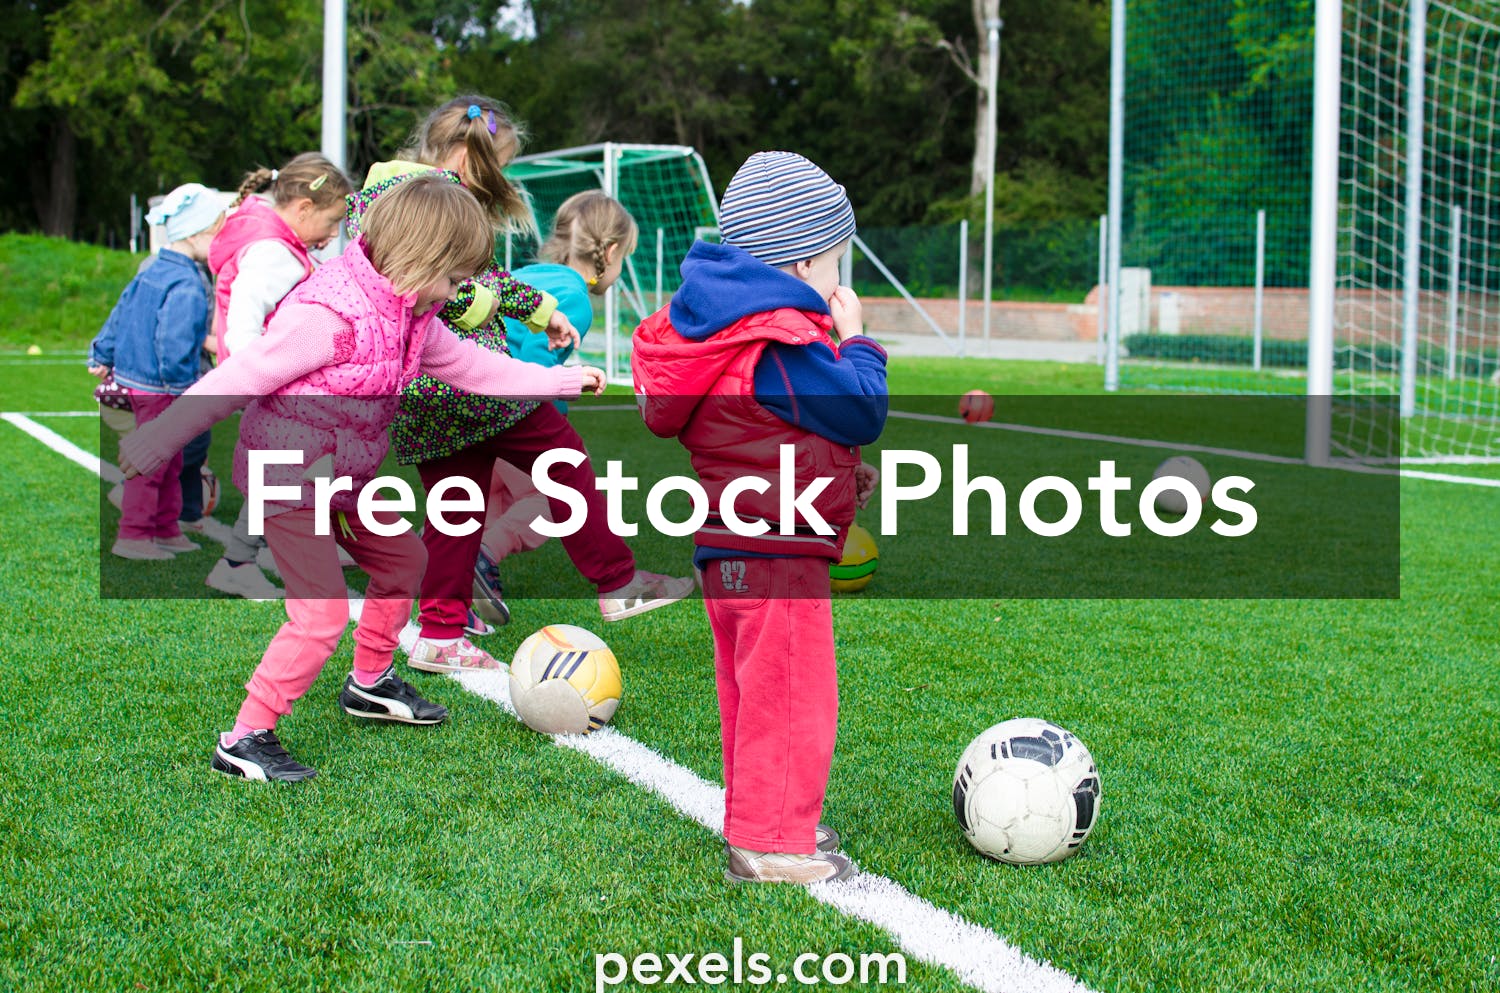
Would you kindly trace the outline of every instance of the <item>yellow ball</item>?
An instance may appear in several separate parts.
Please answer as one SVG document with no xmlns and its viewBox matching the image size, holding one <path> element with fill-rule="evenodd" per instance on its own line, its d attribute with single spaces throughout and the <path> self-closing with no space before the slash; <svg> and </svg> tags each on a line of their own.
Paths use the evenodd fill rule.
<svg viewBox="0 0 1500 993">
<path fill-rule="evenodd" d="M 603 726 L 614 716 L 623 690 L 618 662 L 604 641 L 586 629 L 571 625 L 548 625 L 527 638 L 516 651 L 509 672 L 511 702 L 524 725 L 545 734 L 584 734 Z"/>
<path fill-rule="evenodd" d="M 841 560 L 830 566 L 830 585 L 834 592 L 850 593 L 862 590 L 869 584 L 878 566 L 878 550 L 873 537 L 868 530 L 857 524 L 852 524 L 847 535 Z"/>
</svg>

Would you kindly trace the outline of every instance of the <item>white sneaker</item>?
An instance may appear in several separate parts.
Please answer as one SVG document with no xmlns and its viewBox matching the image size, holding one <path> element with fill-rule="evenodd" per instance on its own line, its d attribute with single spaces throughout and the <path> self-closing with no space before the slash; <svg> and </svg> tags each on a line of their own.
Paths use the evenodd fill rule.
<svg viewBox="0 0 1500 993">
<path fill-rule="evenodd" d="M 605 622 L 614 622 L 637 615 L 680 600 L 692 594 L 696 587 L 693 579 L 689 577 L 674 577 L 637 570 L 632 579 L 626 586 L 599 596 L 598 601 L 602 617 Z"/>
<path fill-rule="evenodd" d="M 831 852 L 817 852 L 811 855 L 792 853 L 760 852 L 728 845 L 726 877 L 733 882 L 788 883 L 806 885 L 818 882 L 844 879 L 856 872 L 852 863 L 846 856 Z"/>
<path fill-rule="evenodd" d="M 185 553 L 198 550 L 202 547 L 185 536 L 180 534 L 169 538 L 155 538 L 155 543 L 158 547 L 173 553 Z"/>
<path fill-rule="evenodd" d="M 250 600 L 261 601 L 280 599 L 284 597 L 284 591 L 271 583 L 254 563 L 245 562 L 238 566 L 231 566 L 227 560 L 220 558 L 205 579 L 205 586 Z"/>
<path fill-rule="evenodd" d="M 456 643 L 440 646 L 428 639 L 418 638 L 409 654 L 409 664 L 412 668 L 429 672 L 460 672 L 472 670 L 500 670 L 502 665 L 488 653 L 474 645 L 465 638 L 460 638 Z"/>
<path fill-rule="evenodd" d="M 280 577 L 280 572 L 273 555 L 269 547 L 261 547 L 258 551 L 256 557 L 256 564 L 262 571 Z"/>
<path fill-rule="evenodd" d="M 175 559 L 175 554 L 171 551 L 150 540 L 138 539 L 139 540 L 117 539 L 113 545 L 111 551 L 113 555 L 130 560 L 157 561 Z"/>
</svg>

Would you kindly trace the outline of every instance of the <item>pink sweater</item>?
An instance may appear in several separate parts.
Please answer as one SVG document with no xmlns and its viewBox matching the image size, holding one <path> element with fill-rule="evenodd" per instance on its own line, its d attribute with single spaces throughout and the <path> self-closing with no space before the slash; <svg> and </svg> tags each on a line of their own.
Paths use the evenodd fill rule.
<svg viewBox="0 0 1500 993">
<path fill-rule="evenodd" d="M 195 435 L 237 410 L 248 406 L 241 433 L 254 435 L 255 420 L 270 417 L 270 402 L 301 392 L 299 380 L 346 360 L 356 332 L 350 323 L 324 305 L 289 302 L 276 313 L 264 336 L 200 380 L 160 417 L 123 438 L 120 448 L 122 457 L 144 475 L 156 470 Z M 495 353 L 460 338 L 435 318 L 430 311 L 419 360 L 421 372 L 472 393 L 545 399 L 570 399 L 580 395 L 584 378 L 579 367 L 545 368 Z M 374 418 L 339 436 L 341 450 L 347 441 L 373 446 L 382 458 L 389 441 L 385 433 L 399 403 L 393 395 Z M 367 456 L 350 475 L 354 477 L 355 493 L 374 473 Z M 236 484 L 244 490 L 245 445 L 242 439 L 236 453 Z M 353 494 L 341 494 L 334 499 L 334 508 L 353 507 Z M 310 498 L 268 509 L 268 513 L 310 505 Z"/>
</svg>

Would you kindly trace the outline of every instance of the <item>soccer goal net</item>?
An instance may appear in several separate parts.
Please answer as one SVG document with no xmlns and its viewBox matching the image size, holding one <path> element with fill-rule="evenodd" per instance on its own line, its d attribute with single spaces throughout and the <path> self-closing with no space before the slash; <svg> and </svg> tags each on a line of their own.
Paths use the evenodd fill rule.
<svg viewBox="0 0 1500 993">
<path fill-rule="evenodd" d="M 1125 193 L 1121 237 L 1119 379 L 1121 387 L 1191 391 L 1300 394 L 1308 392 L 1310 303 L 1314 278 L 1332 280 L 1331 390 L 1335 398 L 1329 454 L 1364 459 L 1500 462 L 1500 186 L 1497 182 L 1497 102 L 1500 98 L 1500 3 L 1489 0 L 1324 0 L 1316 4 L 1185 3 L 1131 2 L 1126 37 Z M 1314 135 L 1315 6 L 1339 6 L 1337 129 Z M 1336 142 L 1337 205 L 1313 203 L 1312 152 L 1319 141 Z M 1333 276 L 1319 275 L 1310 268 L 1311 218 L 1325 211 L 1336 218 Z"/>
<path fill-rule="evenodd" d="M 1351 416 L 1334 419 L 1334 454 L 1451 462 L 1500 460 L 1500 357 L 1500 159 L 1496 101 L 1500 101 L 1500 3 L 1360 0 L 1344 4 L 1339 135 L 1339 187 L 1334 342 L 1334 390 Z M 1390 429 L 1399 423 L 1399 445 Z"/>
<path fill-rule="evenodd" d="M 600 190 L 619 200 L 637 222 L 640 239 L 619 280 L 606 294 L 580 352 L 606 369 L 611 382 L 630 383 L 629 352 L 632 331 L 640 321 L 666 303 L 680 283 L 679 265 L 699 232 L 717 228 L 717 204 L 704 162 L 695 150 L 687 146 L 606 143 L 523 156 L 514 161 L 505 173 L 529 193 L 543 237 L 549 232 L 558 206 L 570 196 L 586 190 Z M 504 245 L 508 269 L 536 261 L 537 241 L 512 237 Z"/>
</svg>

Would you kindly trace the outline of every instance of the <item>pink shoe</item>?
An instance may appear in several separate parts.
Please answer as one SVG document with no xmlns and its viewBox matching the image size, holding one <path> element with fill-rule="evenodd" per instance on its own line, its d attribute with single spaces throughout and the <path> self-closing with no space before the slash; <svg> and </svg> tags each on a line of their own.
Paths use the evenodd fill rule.
<svg viewBox="0 0 1500 993">
<path fill-rule="evenodd" d="M 460 638 L 456 643 L 440 646 L 428 639 L 419 637 L 409 651 L 409 664 L 412 668 L 429 672 L 460 672 L 472 670 L 499 670 L 504 668 L 493 656 L 474 645 L 465 638 Z"/>
</svg>

